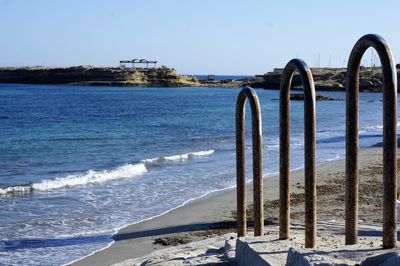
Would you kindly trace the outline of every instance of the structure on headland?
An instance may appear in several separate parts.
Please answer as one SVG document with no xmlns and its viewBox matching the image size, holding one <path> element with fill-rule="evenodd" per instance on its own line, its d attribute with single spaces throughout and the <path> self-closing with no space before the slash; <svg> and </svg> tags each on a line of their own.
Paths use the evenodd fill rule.
<svg viewBox="0 0 400 266">
<path fill-rule="evenodd" d="M 135 68 L 135 64 L 144 65 L 145 63 L 145 68 L 149 68 L 149 63 L 151 68 L 151 65 L 154 69 L 155 68 L 158 61 L 143 59 L 134 59 L 132 60 L 121 60 L 120 63 L 120 67 L 126 67 L 126 64 L 132 64 L 132 68 Z"/>
</svg>

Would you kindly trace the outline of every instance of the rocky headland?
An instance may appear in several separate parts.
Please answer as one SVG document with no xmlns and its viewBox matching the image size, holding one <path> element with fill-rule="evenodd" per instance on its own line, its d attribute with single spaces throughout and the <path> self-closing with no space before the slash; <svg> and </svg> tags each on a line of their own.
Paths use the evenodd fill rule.
<svg viewBox="0 0 400 266">
<path fill-rule="evenodd" d="M 177 74 L 174 69 L 165 67 L 153 68 L 139 68 L 117 67 L 81 66 L 73 66 L 75 67 L 56 68 L 42 67 L 0 68 L 0 83 L 13 83 L 36 84 L 65 84 L 82 85 L 105 86 L 128 86 L 151 87 L 183 87 L 200 86 L 200 82 L 196 79 Z"/>
<path fill-rule="evenodd" d="M 316 91 L 346 91 L 346 68 L 311 68 L 312 72 Z M 380 67 L 369 68 L 361 67 L 360 72 L 360 91 L 382 92 L 383 76 Z M 254 88 L 279 89 L 282 71 L 284 69 L 274 69 L 273 71 L 265 73 L 264 75 L 258 75 L 254 78 L 250 80 L 248 85 Z M 292 83 L 293 89 L 302 89 L 301 77 L 296 73 L 293 77 Z M 397 64 L 397 72 L 398 84 L 399 82 L 399 67 Z"/>
</svg>

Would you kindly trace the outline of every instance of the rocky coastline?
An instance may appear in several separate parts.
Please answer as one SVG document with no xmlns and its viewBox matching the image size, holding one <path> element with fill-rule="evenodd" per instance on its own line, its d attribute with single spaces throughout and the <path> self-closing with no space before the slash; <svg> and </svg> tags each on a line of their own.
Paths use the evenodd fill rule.
<svg viewBox="0 0 400 266">
<path fill-rule="evenodd" d="M 80 66 L 60 68 L 39 67 L 5 68 L 0 68 L 0 83 L 13 83 L 36 84 L 61 84 L 80 85 L 103 86 L 126 86 L 149 87 L 182 87 L 201 86 L 198 80 L 177 74 L 174 69 L 165 67 L 153 68 L 138 68 L 116 67 Z"/>
<path fill-rule="evenodd" d="M 346 68 L 311 68 L 315 85 L 315 89 L 318 91 L 346 91 Z M 360 67 L 360 91 L 369 92 L 382 92 L 383 78 L 382 71 L 380 67 Z M 250 80 L 249 85 L 254 88 L 275 89 L 279 89 L 280 85 L 281 76 L 283 69 L 274 69 L 273 71 L 265 73 L 264 75 L 257 75 L 254 79 Z M 292 84 L 294 90 L 302 90 L 301 76 L 296 73 L 293 77 Z M 400 76 L 399 65 L 397 65 L 397 72 L 398 84 L 400 80 Z"/>
<path fill-rule="evenodd" d="M 155 68 L 108 67 L 85 65 L 87 66 L 57 67 L 21 67 L 17 68 L 9 67 L 0 67 L 0 83 L 42 84 L 57 84 L 76 85 L 99 86 L 146 87 L 224 87 L 228 88 L 235 87 L 243 87 L 245 83 L 243 80 L 205 80 L 178 74 L 175 69 L 163 66 Z"/>
<path fill-rule="evenodd" d="M 88 66 L 75 66 L 73 67 L 59 67 L 55 68 L 43 67 L 24 67 L 18 68 L 4 67 L 0 68 L 0 83 L 46 84 L 60 84 L 77 85 L 100 86 L 123 86 L 146 87 L 216 87 L 235 88 L 249 86 L 256 88 L 279 90 L 282 69 L 275 69 L 262 75 L 258 75 L 241 80 L 203 80 L 178 74 L 175 69 L 166 67 L 149 68 L 110 67 Z M 345 91 L 346 75 L 346 69 L 342 68 L 312 68 L 316 91 Z M 378 92 L 382 91 L 383 78 L 381 68 L 376 67 L 372 68 L 361 67 L 360 74 L 360 91 Z M 302 90 L 302 85 L 300 75 L 294 74 L 292 82 L 293 90 Z M 398 84 L 400 81 L 399 66 L 397 66 L 398 75 Z"/>
</svg>

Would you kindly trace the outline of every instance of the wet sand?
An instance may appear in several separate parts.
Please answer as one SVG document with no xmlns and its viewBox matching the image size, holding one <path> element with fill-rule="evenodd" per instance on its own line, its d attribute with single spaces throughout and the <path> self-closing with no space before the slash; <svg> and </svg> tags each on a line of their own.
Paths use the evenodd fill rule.
<svg viewBox="0 0 400 266">
<path fill-rule="evenodd" d="M 132 258 L 146 255 L 154 251 L 169 246 L 187 243 L 230 232 L 235 232 L 235 225 L 236 193 L 234 188 L 196 200 L 156 218 L 136 224 L 130 225 L 120 230 L 113 238 L 115 242 L 109 247 L 105 249 L 74 263 L 73 265 L 108 265 Z M 360 206 L 359 219 L 369 223 L 377 224 L 382 222 L 382 195 L 383 191 L 382 178 L 382 148 L 368 148 L 360 151 Z M 317 211 L 318 221 L 329 221 L 334 220 L 338 222 L 344 222 L 344 201 L 345 187 L 344 160 L 339 160 L 322 164 L 317 166 Z M 304 215 L 304 179 L 303 170 L 291 172 L 291 216 L 293 222 L 302 223 Z M 279 210 L 278 198 L 279 188 L 279 176 L 264 179 L 265 218 L 267 223 L 277 223 Z M 248 187 L 247 200 L 249 207 L 249 216 L 251 216 L 252 204 L 252 191 L 251 183 Z"/>
</svg>

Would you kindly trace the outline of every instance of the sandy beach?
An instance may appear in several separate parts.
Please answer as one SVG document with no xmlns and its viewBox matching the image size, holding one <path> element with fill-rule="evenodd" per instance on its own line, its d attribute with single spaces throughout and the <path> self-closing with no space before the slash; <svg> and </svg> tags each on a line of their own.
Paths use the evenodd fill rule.
<svg viewBox="0 0 400 266">
<path fill-rule="evenodd" d="M 210 237 L 235 231 L 235 220 L 236 198 L 235 189 L 229 189 L 189 203 L 182 207 L 178 208 L 163 215 L 150 220 L 128 226 L 120 230 L 113 238 L 115 242 L 109 247 L 72 264 L 74 265 L 108 265 L 129 259 L 146 255 L 154 251 L 171 246 L 201 240 Z M 360 208 L 359 219 L 372 224 L 380 224 L 382 219 L 382 148 L 367 148 L 360 151 Z M 344 197 L 345 189 L 344 160 L 338 160 L 318 165 L 317 170 L 317 210 L 318 222 L 334 220 L 338 222 L 344 222 Z M 292 222 L 302 223 L 304 212 L 304 190 L 303 169 L 291 173 L 292 183 L 291 199 L 292 205 L 291 214 Z M 266 223 L 276 223 L 278 219 L 279 204 L 278 199 L 279 187 L 278 176 L 264 179 L 265 215 Z M 247 194 L 249 207 L 249 216 L 251 215 L 252 191 L 250 183 Z"/>
</svg>

